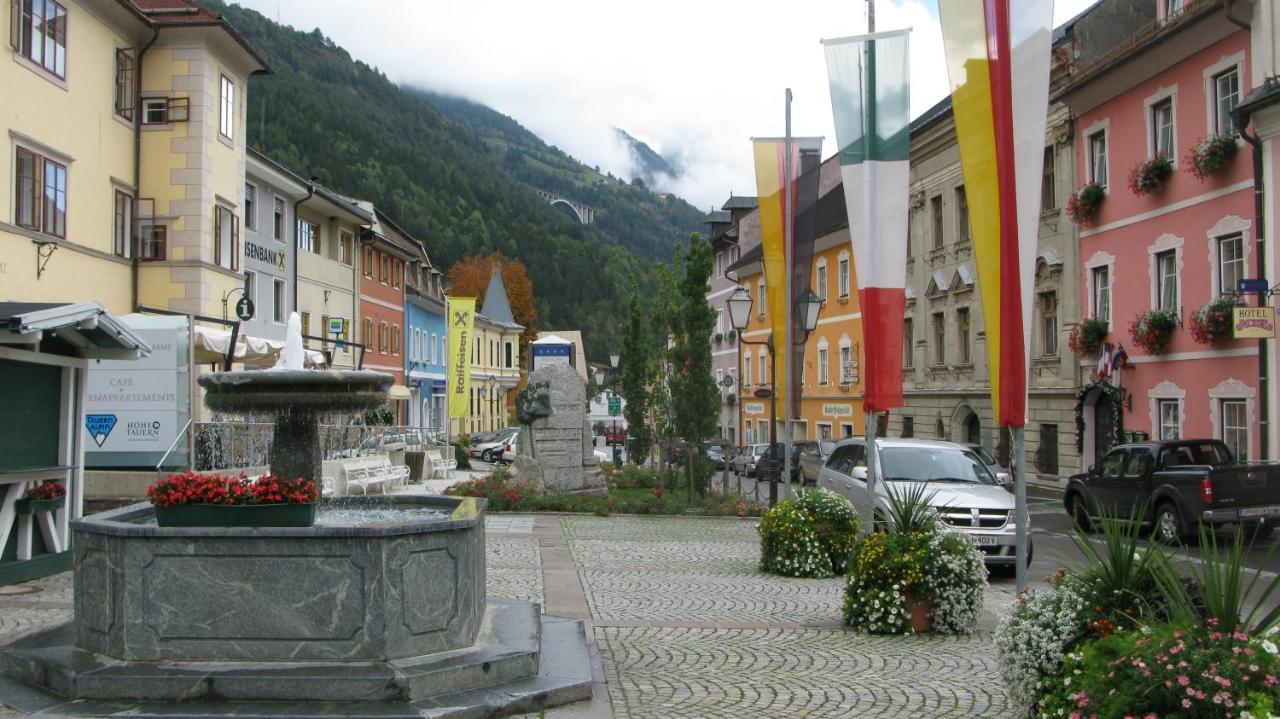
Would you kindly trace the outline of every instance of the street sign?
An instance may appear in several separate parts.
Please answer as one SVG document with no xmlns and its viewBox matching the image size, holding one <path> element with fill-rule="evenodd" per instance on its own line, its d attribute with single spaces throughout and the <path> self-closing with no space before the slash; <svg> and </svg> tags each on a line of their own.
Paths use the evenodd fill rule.
<svg viewBox="0 0 1280 719">
<path fill-rule="evenodd" d="M 1244 293 L 1258 293 L 1265 294 L 1269 292 L 1269 285 L 1267 279 L 1263 278 L 1247 278 L 1237 280 L 1237 292 Z"/>
<path fill-rule="evenodd" d="M 613 395 L 608 398 L 608 409 L 610 416 L 617 416 L 621 414 L 621 406 L 620 397 Z"/>
<path fill-rule="evenodd" d="M 242 321 L 248 321 L 253 318 L 255 311 L 255 306 L 253 301 L 247 297 L 242 297 L 236 302 L 235 310 L 237 317 Z"/>
<path fill-rule="evenodd" d="M 338 335 L 342 334 L 344 326 L 344 319 L 339 317 L 331 317 L 329 320 L 327 330 L 328 334 Z"/>
</svg>

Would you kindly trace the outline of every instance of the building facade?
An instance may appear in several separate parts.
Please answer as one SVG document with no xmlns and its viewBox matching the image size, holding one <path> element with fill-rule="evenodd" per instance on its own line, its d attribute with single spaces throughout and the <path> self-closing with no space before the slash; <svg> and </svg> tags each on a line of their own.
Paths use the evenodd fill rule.
<svg viewBox="0 0 1280 719">
<path fill-rule="evenodd" d="M 412 394 L 405 385 L 405 308 L 406 304 L 405 283 L 406 266 L 417 258 L 420 244 L 369 202 L 361 200 L 355 203 L 373 217 L 372 222 L 361 230 L 360 237 L 359 270 L 356 274 L 359 299 L 360 335 L 364 348 L 363 368 L 391 374 L 395 379 L 389 394 L 392 400 L 397 424 L 406 424 L 411 413 Z"/>
<path fill-rule="evenodd" d="M 357 240 L 363 228 L 372 223 L 372 215 L 346 198 L 312 182 L 305 197 L 294 204 L 294 242 L 296 249 L 296 303 L 302 322 L 302 330 L 308 347 L 325 352 L 332 368 L 353 369 L 363 364 L 363 355 L 369 351 L 369 340 L 354 326 L 361 315 L 357 287 Z"/>
<path fill-rule="evenodd" d="M 742 254 L 759 245 L 759 232 L 740 233 L 740 223 L 747 217 L 756 217 L 757 198 L 748 196 L 730 196 L 720 210 L 710 212 L 704 219 L 714 257 L 713 270 L 706 299 L 717 311 L 716 325 L 712 338 L 712 369 L 720 388 L 721 400 L 717 422 L 717 435 L 735 445 L 741 441 L 738 401 L 741 393 L 738 371 L 738 340 L 736 331 L 731 327 L 725 302 L 738 284 L 734 274 L 728 270 L 740 259 Z"/>
<path fill-rule="evenodd" d="M 520 338 L 525 328 L 515 321 L 500 273 L 496 267 L 492 274 L 480 307 L 475 316 L 470 369 L 470 400 L 468 417 L 451 419 L 451 436 L 494 431 L 508 426 L 512 423 L 511 408 L 515 390 L 521 381 Z"/>
<path fill-rule="evenodd" d="M 445 320 L 447 304 L 442 274 L 431 263 L 424 249 L 419 245 L 416 258 L 407 266 L 405 281 L 405 335 L 407 342 L 405 376 L 411 397 L 408 425 L 442 434 L 445 428 L 444 421 L 447 414 L 446 381 L 447 334 Z"/>
<path fill-rule="evenodd" d="M 295 308 L 293 289 L 297 263 L 296 245 L 291 240 L 294 203 L 305 197 L 308 185 L 303 179 L 264 155 L 250 148 L 247 153 L 246 176 L 243 198 L 243 270 L 245 275 L 244 296 L 254 301 L 255 313 L 252 319 L 242 324 L 241 331 L 253 336 L 283 341 L 288 316 Z"/>
</svg>

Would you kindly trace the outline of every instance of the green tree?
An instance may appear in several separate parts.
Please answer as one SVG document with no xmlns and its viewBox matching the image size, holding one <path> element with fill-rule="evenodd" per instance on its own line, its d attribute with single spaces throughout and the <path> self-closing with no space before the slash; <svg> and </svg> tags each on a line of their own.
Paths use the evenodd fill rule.
<svg viewBox="0 0 1280 719">
<path fill-rule="evenodd" d="M 648 424 L 648 413 L 650 404 L 651 360 L 651 343 L 640 301 L 638 286 L 633 279 L 629 296 L 627 321 L 623 328 L 622 347 L 622 395 L 628 399 L 624 414 L 627 421 L 628 453 L 631 461 L 637 464 L 643 464 L 648 455 L 651 444 L 651 433 Z"/>
<path fill-rule="evenodd" d="M 650 316 L 650 330 L 648 339 L 650 349 L 648 370 L 650 391 L 649 402 L 652 409 L 653 424 L 650 429 L 651 443 L 658 443 L 660 461 L 665 462 L 668 456 L 661 449 L 669 446 L 675 435 L 671 398 L 670 352 L 672 332 L 672 321 L 675 311 L 675 285 L 672 272 L 667 265 L 660 263 L 657 267 L 657 288 Z M 673 266 L 677 269 L 683 264 L 678 250 L 673 260 Z"/>
<path fill-rule="evenodd" d="M 711 246 L 697 233 L 692 233 L 684 256 L 683 275 L 678 285 L 679 306 L 673 318 L 674 341 L 670 351 L 672 412 L 676 433 L 697 450 L 686 453 L 690 469 L 689 495 L 692 502 L 694 457 L 701 461 L 702 440 L 714 434 L 720 394 L 713 376 L 710 338 L 715 326 L 715 312 L 706 299 L 713 262 Z M 700 490 L 705 490 L 704 483 L 699 481 Z"/>
</svg>

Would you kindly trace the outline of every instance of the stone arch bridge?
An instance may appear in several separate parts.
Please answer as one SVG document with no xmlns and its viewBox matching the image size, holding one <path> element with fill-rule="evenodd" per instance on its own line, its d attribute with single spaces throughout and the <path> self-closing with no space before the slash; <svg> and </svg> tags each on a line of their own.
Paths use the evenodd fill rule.
<svg viewBox="0 0 1280 719">
<path fill-rule="evenodd" d="M 596 208 L 537 187 L 529 185 L 530 189 L 537 193 L 539 197 L 553 206 L 561 207 L 573 216 L 582 224 L 591 224 L 594 220 Z"/>
</svg>

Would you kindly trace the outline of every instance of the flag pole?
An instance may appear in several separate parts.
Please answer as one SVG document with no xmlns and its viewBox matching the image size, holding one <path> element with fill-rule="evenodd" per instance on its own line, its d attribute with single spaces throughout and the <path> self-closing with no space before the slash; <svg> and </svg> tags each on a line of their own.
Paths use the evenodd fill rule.
<svg viewBox="0 0 1280 719">
<path fill-rule="evenodd" d="M 878 453 L 875 449 L 878 431 L 878 414 L 873 411 L 867 411 L 865 417 L 866 453 L 866 475 L 864 496 L 862 502 L 865 512 L 859 512 L 862 520 L 859 525 L 863 534 L 870 534 L 874 528 L 875 506 L 875 486 L 878 474 Z M 875 69 L 874 44 L 869 44 L 868 61 L 868 87 L 875 88 Z M 875 141 L 874 101 L 866 104 L 868 115 L 867 140 L 871 142 Z M 868 34 L 875 33 L 875 0 L 866 0 Z"/>
<path fill-rule="evenodd" d="M 795 309 L 793 293 L 794 257 L 793 202 L 792 189 L 793 183 L 791 115 L 792 90 L 786 87 L 785 94 L 785 157 L 783 195 L 784 205 L 783 221 L 785 260 L 784 296 L 786 300 L 786 311 L 784 315 L 784 348 L 778 355 L 785 357 L 783 380 L 786 392 L 783 451 L 782 478 L 784 483 L 783 499 L 791 498 L 791 475 L 792 425 L 796 398 L 792 394 L 799 391 L 799 387 L 792 387 L 794 353 L 793 318 Z"/>
<path fill-rule="evenodd" d="M 1029 538 L 1029 516 L 1026 491 L 1026 468 L 1025 459 L 1024 425 L 1012 427 L 1013 437 L 1013 471 L 1015 487 L 1016 536 L 1015 569 L 1016 587 L 1020 593 L 1027 588 L 1027 582 Z"/>
</svg>

